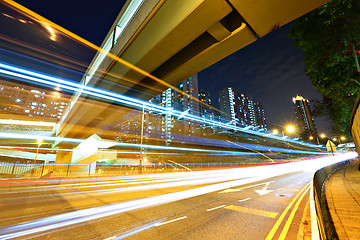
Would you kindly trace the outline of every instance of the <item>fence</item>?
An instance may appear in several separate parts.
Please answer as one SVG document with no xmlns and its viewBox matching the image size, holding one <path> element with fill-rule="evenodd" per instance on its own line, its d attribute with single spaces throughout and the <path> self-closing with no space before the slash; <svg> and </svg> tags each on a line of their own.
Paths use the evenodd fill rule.
<svg viewBox="0 0 360 240">
<path fill-rule="evenodd" d="M 250 161 L 232 162 L 222 162 L 200 163 L 178 163 L 174 162 L 168 163 L 163 162 L 161 163 L 145 164 L 141 166 L 141 172 L 139 165 L 119 164 L 43 164 L 31 164 L 9 163 L 0 163 L 0 176 L 7 177 L 61 177 L 84 176 L 108 176 L 119 175 L 138 174 L 139 172 L 146 173 L 155 173 L 181 171 L 194 171 L 204 169 L 237 167 L 254 166 L 285 163 L 286 161 L 279 159 L 279 161 L 273 162 Z"/>
</svg>

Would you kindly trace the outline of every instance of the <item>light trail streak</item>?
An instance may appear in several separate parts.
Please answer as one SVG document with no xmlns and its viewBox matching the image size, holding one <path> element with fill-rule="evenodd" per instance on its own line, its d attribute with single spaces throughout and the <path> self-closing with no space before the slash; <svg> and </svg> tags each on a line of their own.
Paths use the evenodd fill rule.
<svg viewBox="0 0 360 240">
<path fill-rule="evenodd" d="M 131 230 L 129 230 L 124 233 L 123 233 L 120 235 L 114 236 L 103 240 L 116 240 L 125 238 L 135 234 L 146 230 L 153 227 L 158 226 L 158 224 L 160 224 L 165 220 L 163 219 L 159 219 L 159 220 L 146 224 L 143 225 Z"/>
<path fill-rule="evenodd" d="M 137 72 L 145 77 L 148 77 L 157 82 L 167 87 L 177 91 L 181 93 L 198 102 L 202 102 L 196 98 L 186 93 L 181 90 L 176 88 L 170 84 L 160 79 L 130 63 L 118 57 L 111 53 L 110 54 L 110 49 L 104 49 L 84 39 L 79 36 L 56 24 L 38 14 L 11 0 L 2 0 L 10 6 L 26 14 L 30 17 L 39 22 L 43 24 L 46 24 L 57 30 L 70 37 L 97 51 L 99 55 L 107 56 L 125 66 Z M 217 111 L 220 111 L 205 103 L 201 103 Z M 139 10 L 136 8 L 134 14 Z M 142 3 L 140 3 L 137 7 L 140 7 Z M 101 59 L 98 64 L 99 64 L 103 61 Z M 85 82 L 84 86 L 88 83 Z"/>
<path fill-rule="evenodd" d="M 143 108 L 148 111 L 154 111 L 163 114 L 170 114 L 176 117 L 181 117 L 187 120 L 210 125 L 221 127 L 226 129 L 248 133 L 255 135 L 274 139 L 278 140 L 282 140 L 282 137 L 267 134 L 251 130 L 247 127 L 243 128 L 224 123 L 214 121 L 190 114 L 185 114 L 183 112 L 171 109 L 170 113 L 168 108 L 145 101 L 129 97 L 124 95 L 79 84 L 59 78 L 49 76 L 31 71 L 0 63 L 0 73 L 19 78 L 26 79 L 55 87 L 59 87 L 73 91 L 78 91 L 80 88 L 82 93 L 87 94 L 91 96 L 98 97 L 111 102 L 116 102 L 123 105 L 138 109 L 142 109 Z M 304 143 L 290 139 L 286 141 L 301 144 L 311 147 L 319 147 L 316 145 Z"/>
<path fill-rule="evenodd" d="M 332 157 L 323 157 L 316 160 L 310 160 L 274 166 L 250 168 L 242 171 L 238 170 L 233 170 L 235 175 L 239 176 L 239 173 L 249 174 L 250 172 L 254 176 L 245 179 L 229 181 L 203 187 L 151 197 L 125 202 L 87 209 L 61 214 L 32 221 L 7 228 L 1 229 L 0 232 L 2 239 L 7 239 L 26 236 L 26 235 L 49 231 L 63 227 L 68 227 L 73 225 L 106 217 L 134 210 L 155 206 L 193 197 L 222 190 L 228 188 L 239 186 L 267 179 L 273 177 L 293 172 L 297 172 L 305 169 L 307 165 L 317 162 L 316 166 L 324 166 L 332 164 L 336 162 L 348 159 L 353 158 L 358 154 L 355 153 L 348 153 Z"/>
<path fill-rule="evenodd" d="M 36 126 L 48 126 L 52 127 L 55 126 L 56 123 L 52 122 L 34 121 L 15 120 L 10 119 L 0 119 L 0 124 L 9 125 L 19 125 Z"/>
<path fill-rule="evenodd" d="M 264 177 L 262 178 L 258 177 L 256 178 L 252 178 L 246 181 L 242 180 L 233 181 L 189 190 L 173 193 L 131 201 L 94 208 L 67 213 L 62 214 L 37 220 L 0 230 L 1 238 L 4 239 L 19 237 L 51 230 L 58 228 L 65 227 L 105 217 L 134 210 L 167 203 L 201 195 L 231 187 L 265 179 Z"/>
<path fill-rule="evenodd" d="M 235 178 L 237 175 L 233 173 L 229 172 L 227 177 L 223 172 L 220 173 L 216 172 L 214 173 L 208 174 L 184 176 L 167 179 L 161 179 L 155 180 L 151 178 L 145 179 L 137 180 L 137 182 L 133 182 L 127 183 L 123 181 L 119 183 L 114 182 L 108 183 L 92 183 L 92 186 L 85 183 L 80 184 L 68 184 L 63 186 L 51 187 L 44 186 L 26 187 L 24 191 L 15 191 L 18 189 L 23 189 L 21 188 L 12 188 L 12 192 L 8 193 L 8 194 L 21 193 L 27 193 L 48 191 L 65 190 L 74 190 L 86 188 L 101 188 L 111 186 L 111 188 L 109 189 L 91 190 L 79 192 L 67 192 L 63 193 L 64 195 L 69 194 L 92 194 L 100 194 L 107 193 L 105 194 L 133 191 L 155 190 L 156 189 L 176 187 L 185 186 L 198 185 L 230 180 Z M 137 184 L 142 184 L 139 186 L 129 187 L 126 185 L 135 185 Z M 39 195 L 35 197 L 42 197 L 46 195 Z M 121 188 L 119 186 L 127 186 Z M 209 178 L 210 175 L 214 178 Z M 240 179 L 244 177 L 238 177 Z M 4 191 L 8 191 L 5 188 Z M 7 192 L 2 193 L 6 194 Z"/>
<path fill-rule="evenodd" d="M 150 145 L 149 145 L 145 145 L 143 146 L 149 149 L 168 150 L 172 151 L 176 150 L 188 152 L 199 152 L 220 153 L 225 153 L 230 154 L 232 153 L 237 154 L 252 155 L 256 155 L 257 153 L 242 152 L 234 151 L 228 151 L 214 150 L 195 148 L 172 147 L 168 146 Z M 11 139 L 24 139 L 35 140 L 39 138 L 39 135 L 24 134 L 6 133 L 0 133 L 0 138 Z M 58 141 L 67 142 L 80 143 L 84 141 L 83 139 L 65 138 L 59 137 L 41 136 L 44 141 Z M 140 144 L 126 143 L 117 143 L 113 146 L 131 147 L 138 148 L 140 148 Z"/>
</svg>

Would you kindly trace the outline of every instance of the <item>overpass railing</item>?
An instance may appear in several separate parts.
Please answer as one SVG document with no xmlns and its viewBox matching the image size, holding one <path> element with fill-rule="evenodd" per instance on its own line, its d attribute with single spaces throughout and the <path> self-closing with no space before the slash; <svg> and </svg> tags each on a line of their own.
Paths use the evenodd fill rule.
<svg viewBox="0 0 360 240">
<path fill-rule="evenodd" d="M 338 237 L 329 211 L 325 194 L 325 183 L 330 177 L 334 172 L 348 164 L 353 160 L 345 160 L 329 166 L 322 168 L 318 170 L 314 173 L 311 185 L 310 198 L 311 221 L 312 235 L 312 239 L 315 240 L 322 239 L 320 240 L 331 239 L 338 239 Z"/>
</svg>

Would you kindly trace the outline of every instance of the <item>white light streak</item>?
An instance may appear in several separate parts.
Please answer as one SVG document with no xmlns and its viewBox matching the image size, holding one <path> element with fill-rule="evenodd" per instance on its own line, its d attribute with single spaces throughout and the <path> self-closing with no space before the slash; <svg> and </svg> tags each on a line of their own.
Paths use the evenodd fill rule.
<svg viewBox="0 0 360 240">
<path fill-rule="evenodd" d="M 172 109 L 170 112 L 168 108 L 145 101 L 129 97 L 124 95 L 95 88 L 72 82 L 67 80 L 46 75 L 0 63 L 0 67 L 8 70 L 0 70 L 0 73 L 19 78 L 25 79 L 55 87 L 59 87 L 76 92 L 81 89 L 84 94 L 100 98 L 137 109 L 142 109 L 143 105 L 145 110 L 157 112 L 161 114 L 170 114 L 176 117 L 183 117 L 184 119 L 200 123 L 210 124 L 208 125 L 216 126 L 231 130 L 243 132 L 259 136 L 280 140 L 282 140 L 281 137 L 258 131 L 252 130 L 246 127 L 244 128 L 239 127 L 226 123 L 217 122 L 212 120 L 202 118 L 198 116 L 190 114 L 185 114 L 183 112 Z M 286 140 L 290 142 L 301 144 L 312 147 L 319 147 L 316 145 L 301 142 L 291 139 Z"/>
<path fill-rule="evenodd" d="M 258 167 L 252 167 L 245 169 L 233 169 L 225 171 L 227 176 L 231 172 L 234 179 L 238 179 L 240 175 L 249 178 L 244 179 L 229 181 L 192 189 L 178 192 L 170 193 L 162 195 L 108 205 L 65 213 L 32 221 L 6 228 L 0 229 L 1 239 L 7 239 L 26 236 L 26 235 L 38 233 L 89 221 L 113 215 L 130 211 L 168 203 L 226 189 L 251 183 L 293 172 L 298 172 L 305 165 L 317 165 L 318 162 L 322 166 L 332 164 L 332 163 L 356 157 L 357 153 L 346 153 L 333 157 L 323 157 L 313 160 L 308 160 L 301 162 L 297 162 L 274 166 L 274 165 Z M 217 171 L 203 171 L 207 173 L 213 173 Z M 196 174 L 194 171 L 187 174 Z"/>
<path fill-rule="evenodd" d="M 57 124 L 53 122 L 31 121 L 16 120 L 8 119 L 0 119 L 0 124 L 11 125 L 18 125 L 35 126 L 48 126 L 53 127 Z"/>
</svg>

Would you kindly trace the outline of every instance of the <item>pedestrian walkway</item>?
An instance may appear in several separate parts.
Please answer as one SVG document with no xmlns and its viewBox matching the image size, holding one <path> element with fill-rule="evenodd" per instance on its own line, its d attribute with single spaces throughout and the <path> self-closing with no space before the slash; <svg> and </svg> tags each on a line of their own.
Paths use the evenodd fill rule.
<svg viewBox="0 0 360 240">
<path fill-rule="evenodd" d="M 325 188 L 326 197 L 330 213 L 337 233 L 340 240 L 347 239 L 360 239 L 360 172 L 358 169 L 359 165 L 359 161 L 355 161 L 352 163 L 342 168 L 334 173 L 326 183 Z"/>
</svg>

